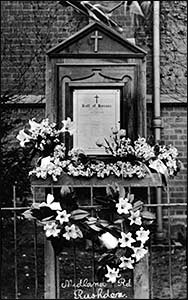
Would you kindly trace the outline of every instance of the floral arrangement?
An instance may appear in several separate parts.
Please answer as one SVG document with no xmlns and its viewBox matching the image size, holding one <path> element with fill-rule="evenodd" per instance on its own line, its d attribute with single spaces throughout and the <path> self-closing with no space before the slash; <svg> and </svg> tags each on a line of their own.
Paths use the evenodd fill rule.
<svg viewBox="0 0 188 300">
<path fill-rule="evenodd" d="M 77 198 L 73 189 L 67 186 L 63 186 L 57 199 L 52 194 L 48 194 L 45 202 L 32 204 L 31 208 L 23 213 L 24 217 L 30 220 L 35 219 L 43 226 L 46 236 L 52 243 L 56 254 L 59 254 L 67 243 L 75 245 L 78 242 L 89 240 L 94 244 L 94 248 L 98 256 L 96 264 L 96 272 L 98 279 L 113 283 L 127 270 L 132 270 L 135 266 L 145 255 L 148 251 L 148 243 L 150 235 L 149 227 L 155 218 L 152 213 L 143 210 L 143 202 L 135 199 L 133 194 L 126 194 L 125 189 L 115 184 L 106 186 L 106 195 L 102 197 L 98 196 L 95 199 L 98 204 L 98 209 L 92 215 L 87 211 L 79 208 Z M 105 209 L 105 218 L 110 214 L 114 217 L 105 219 L 100 217 L 100 213 Z"/>
<path fill-rule="evenodd" d="M 95 176 L 102 178 L 112 175 L 124 178 L 131 178 L 135 176 L 138 178 L 143 178 L 153 170 L 164 175 L 166 179 L 170 176 L 175 176 L 181 168 L 181 163 L 178 157 L 178 151 L 174 146 L 170 145 L 150 144 L 145 138 L 141 137 L 134 141 L 126 136 L 126 131 L 122 129 L 120 130 L 112 129 L 112 133 L 110 137 L 96 143 L 98 147 L 103 147 L 111 157 L 108 161 L 97 159 L 92 159 L 87 156 L 82 149 L 77 149 L 67 150 L 65 143 L 65 136 L 71 136 L 74 132 L 74 125 L 70 118 L 66 120 L 62 121 L 62 128 L 58 129 L 55 123 L 50 123 L 47 118 L 38 123 L 33 119 L 29 121 L 29 127 L 21 130 L 17 136 L 22 147 L 30 147 L 33 151 L 33 156 L 38 154 L 38 158 L 36 167 L 29 173 L 39 178 L 45 179 L 50 176 L 56 182 L 59 176 L 63 173 L 76 177 L 80 176 L 89 178 Z"/>
</svg>

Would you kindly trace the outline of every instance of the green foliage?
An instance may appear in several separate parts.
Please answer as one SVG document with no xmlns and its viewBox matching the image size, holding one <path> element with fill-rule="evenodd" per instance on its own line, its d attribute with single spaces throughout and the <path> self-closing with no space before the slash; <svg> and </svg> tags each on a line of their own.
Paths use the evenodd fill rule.
<svg viewBox="0 0 188 300">
<path fill-rule="evenodd" d="M 0 170 L 1 168 L 0 177 L 1 201 L 1 206 L 12 206 L 13 192 L 13 185 L 16 184 L 16 195 L 20 198 L 21 202 L 25 205 L 24 201 L 26 194 L 30 192 L 30 185 L 28 175 L 28 173 L 31 167 L 30 152 L 29 154 L 28 149 L 23 149 L 14 143 L 13 139 L 8 140 L 7 137 L 12 131 L 16 125 L 19 120 L 12 120 L 11 115 L 11 109 L 7 108 L 6 105 L 7 99 L 2 98 L 1 105 L 1 128 L 0 135 L 1 139 L 0 156 Z"/>
</svg>

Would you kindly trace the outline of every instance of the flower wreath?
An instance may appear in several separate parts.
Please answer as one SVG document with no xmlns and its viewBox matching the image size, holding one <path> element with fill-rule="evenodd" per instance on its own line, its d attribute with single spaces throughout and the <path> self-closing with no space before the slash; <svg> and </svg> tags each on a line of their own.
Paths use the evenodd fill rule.
<svg viewBox="0 0 188 300">
<path fill-rule="evenodd" d="M 96 274 L 98 275 L 98 279 L 113 283 L 127 270 L 132 270 L 136 264 L 143 258 L 148 251 L 148 242 L 150 234 L 149 226 L 155 218 L 154 214 L 143 210 L 143 202 L 135 199 L 133 194 L 126 194 L 125 189 L 116 184 L 106 186 L 106 196 L 101 197 L 99 196 L 94 200 L 99 204 L 98 209 L 95 213 L 97 215 L 92 215 L 87 211 L 79 208 L 74 190 L 67 186 L 62 186 L 60 193 L 61 196 L 58 201 L 52 194 L 48 194 L 46 202 L 32 204 L 31 208 L 23 213 L 24 217 L 30 220 L 35 219 L 44 226 L 45 236 L 51 241 L 57 256 L 61 251 L 66 243 L 74 243 L 81 240 L 90 240 L 94 243 L 96 251 L 100 254 L 97 264 Z M 114 220 L 99 218 L 98 211 L 106 208 L 113 214 Z M 107 215 L 105 210 L 105 216 Z"/>
<path fill-rule="evenodd" d="M 43 119 L 39 124 L 33 119 L 29 121 L 29 127 L 20 130 L 17 138 L 20 142 L 21 147 L 26 147 L 32 150 L 32 158 L 38 154 L 37 164 L 34 169 L 30 171 L 29 175 L 34 175 L 38 178 L 45 179 L 50 176 L 53 181 L 57 181 L 59 176 L 63 173 L 76 177 L 80 176 L 89 178 L 95 176 L 102 178 L 112 175 L 117 177 L 128 178 L 135 176 L 138 178 L 143 178 L 149 173 L 151 176 L 151 170 L 163 174 L 167 181 L 169 177 L 176 175 L 181 168 L 181 163 L 178 157 L 178 151 L 173 145 L 155 144 L 147 142 L 145 138 L 141 137 L 134 141 L 126 136 L 126 131 L 122 129 L 120 130 L 112 129 L 112 133 L 110 137 L 106 138 L 102 141 L 96 141 L 97 146 L 105 148 L 106 153 L 111 154 L 111 159 L 107 161 L 89 158 L 82 149 L 72 149 L 69 152 L 65 145 L 65 139 L 74 133 L 74 125 L 70 118 L 66 120 L 62 121 L 62 128 L 58 129 L 56 123 L 50 123 L 48 119 Z"/>
</svg>

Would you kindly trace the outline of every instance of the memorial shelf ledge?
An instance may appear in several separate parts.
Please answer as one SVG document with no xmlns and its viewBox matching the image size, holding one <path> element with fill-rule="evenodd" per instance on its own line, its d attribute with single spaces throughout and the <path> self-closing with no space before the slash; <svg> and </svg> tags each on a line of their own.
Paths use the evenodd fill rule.
<svg viewBox="0 0 188 300">
<path fill-rule="evenodd" d="M 112 175 L 104 178 L 99 178 L 95 176 L 91 177 L 92 178 L 80 177 L 74 177 L 65 173 L 60 176 L 58 181 L 54 181 L 50 178 L 44 179 L 37 179 L 36 176 L 32 176 L 30 181 L 32 187 L 60 187 L 64 185 L 73 186 L 92 187 L 93 186 L 99 187 L 103 187 L 109 184 L 116 183 L 122 186 L 127 187 L 162 187 L 163 185 L 162 177 L 160 174 L 156 173 L 152 173 L 152 175 L 147 174 L 144 178 L 140 179 L 136 177 L 129 178 L 125 178 L 117 177 Z"/>
</svg>

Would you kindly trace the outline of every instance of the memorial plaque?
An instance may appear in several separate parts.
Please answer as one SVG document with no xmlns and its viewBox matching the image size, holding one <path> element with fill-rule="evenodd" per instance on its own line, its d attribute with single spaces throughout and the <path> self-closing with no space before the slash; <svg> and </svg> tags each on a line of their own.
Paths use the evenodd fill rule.
<svg viewBox="0 0 188 300">
<path fill-rule="evenodd" d="M 82 149 L 89 155 L 102 155 L 106 154 L 103 148 L 99 148 L 96 144 L 97 141 L 104 141 L 104 137 L 108 138 L 111 133 L 111 129 L 117 127 L 119 130 L 120 124 L 120 90 L 116 89 L 88 89 L 80 90 L 79 89 L 74 91 L 73 96 L 73 120 L 75 123 L 76 131 L 74 135 L 73 142 L 73 147 Z"/>
</svg>

